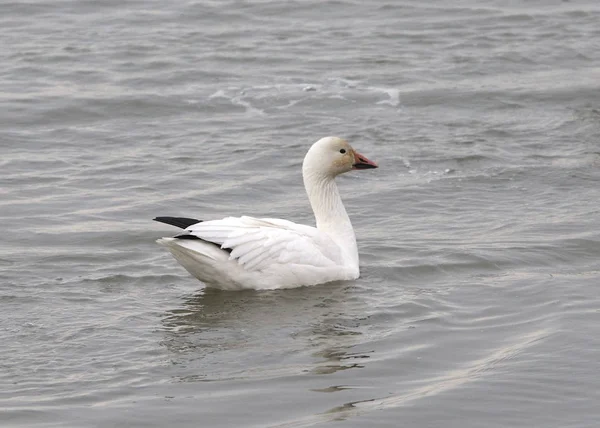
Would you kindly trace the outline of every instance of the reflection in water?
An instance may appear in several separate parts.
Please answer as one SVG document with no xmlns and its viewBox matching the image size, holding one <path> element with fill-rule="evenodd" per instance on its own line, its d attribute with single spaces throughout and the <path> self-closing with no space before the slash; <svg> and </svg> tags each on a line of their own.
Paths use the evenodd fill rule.
<svg viewBox="0 0 600 428">
<path fill-rule="evenodd" d="M 319 388 L 311 389 L 311 391 L 318 392 L 322 392 L 327 393 L 344 391 L 345 390 L 352 389 L 352 387 L 344 385 L 335 385 L 325 388 Z"/>
<path fill-rule="evenodd" d="M 219 290 L 207 289 L 187 298 L 181 307 L 173 309 L 166 313 L 163 319 L 165 337 L 163 343 L 171 352 L 172 363 L 182 367 L 180 381 L 209 381 L 239 378 L 270 377 L 303 373 L 328 374 L 341 370 L 362 367 L 361 361 L 370 356 L 349 352 L 362 332 L 366 302 L 362 299 L 363 290 L 356 285 L 345 283 L 331 283 L 325 285 L 288 290 L 227 292 Z"/>
<path fill-rule="evenodd" d="M 363 368 L 364 366 L 358 361 L 369 358 L 369 356 L 362 353 L 355 353 L 355 354 L 347 352 L 348 348 L 328 348 L 321 352 L 316 353 L 315 355 L 325 358 L 325 362 L 317 366 L 313 369 L 313 373 L 318 374 L 330 374 L 342 370 L 354 368 Z"/>
</svg>

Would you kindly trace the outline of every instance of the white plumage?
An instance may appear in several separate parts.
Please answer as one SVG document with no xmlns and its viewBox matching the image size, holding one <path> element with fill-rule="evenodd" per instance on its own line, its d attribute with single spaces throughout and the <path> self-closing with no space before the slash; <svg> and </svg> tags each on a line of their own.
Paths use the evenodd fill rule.
<svg viewBox="0 0 600 428">
<path fill-rule="evenodd" d="M 358 253 L 353 229 L 338 192 L 334 178 L 339 174 L 355 169 L 377 168 L 376 164 L 358 153 L 345 141 L 336 137 L 326 137 L 313 144 L 303 161 L 303 179 L 316 219 L 317 227 L 302 225 L 285 220 L 272 218 L 234 217 L 194 223 L 193 219 L 180 219 L 160 216 L 157 220 L 185 228 L 185 233 L 174 238 L 163 238 L 156 241 L 166 247 L 183 267 L 208 286 L 230 290 L 288 288 L 334 281 L 355 279 L 359 276 Z"/>
</svg>

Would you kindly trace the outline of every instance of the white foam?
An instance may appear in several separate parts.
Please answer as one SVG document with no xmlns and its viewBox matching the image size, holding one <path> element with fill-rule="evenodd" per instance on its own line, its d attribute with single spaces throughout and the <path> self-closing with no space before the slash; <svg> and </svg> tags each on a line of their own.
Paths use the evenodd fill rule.
<svg viewBox="0 0 600 428">
<path fill-rule="evenodd" d="M 386 93 L 389 97 L 389 100 L 382 100 L 376 103 L 376 104 L 383 105 L 390 105 L 394 107 L 398 107 L 400 104 L 400 93 L 399 89 L 395 88 L 373 88 L 375 89 L 382 92 Z"/>
</svg>

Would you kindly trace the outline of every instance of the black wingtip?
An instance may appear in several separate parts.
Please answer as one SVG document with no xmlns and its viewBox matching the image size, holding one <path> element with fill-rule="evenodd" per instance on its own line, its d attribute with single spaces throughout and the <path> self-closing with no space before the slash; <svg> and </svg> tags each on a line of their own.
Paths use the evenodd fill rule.
<svg viewBox="0 0 600 428">
<path fill-rule="evenodd" d="M 161 216 L 163 217 L 157 217 L 152 220 L 178 227 L 182 229 L 185 229 L 192 225 L 202 222 L 202 220 L 192 219 L 191 218 L 175 217 Z"/>
<path fill-rule="evenodd" d="M 188 240 L 200 240 L 207 243 L 212 244 L 225 251 L 231 254 L 232 250 L 233 249 L 222 247 L 215 243 L 208 241 L 202 239 L 194 235 L 190 234 L 181 234 L 173 237 L 177 239 Z"/>
<path fill-rule="evenodd" d="M 201 238 L 191 234 L 183 234 L 179 235 L 172 237 L 178 239 L 197 240 L 201 240 Z"/>
</svg>

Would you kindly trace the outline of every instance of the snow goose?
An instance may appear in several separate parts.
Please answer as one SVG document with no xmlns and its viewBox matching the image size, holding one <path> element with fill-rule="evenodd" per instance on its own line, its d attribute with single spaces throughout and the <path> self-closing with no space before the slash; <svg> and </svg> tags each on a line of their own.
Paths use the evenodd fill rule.
<svg viewBox="0 0 600 428">
<path fill-rule="evenodd" d="M 376 164 L 354 150 L 349 143 L 339 137 L 325 137 L 313 144 L 304 158 L 302 169 L 304 185 L 316 219 L 316 228 L 281 219 L 243 217 L 227 217 L 220 220 L 203 221 L 177 217 L 158 217 L 154 220 L 182 228 L 184 232 L 172 238 L 161 238 L 156 241 L 167 248 L 181 265 L 190 273 L 208 286 L 227 290 L 288 288 L 312 285 L 338 280 L 351 280 L 359 277 L 359 259 L 355 234 L 334 180 L 337 175 L 353 170 L 377 168 Z"/>
</svg>

